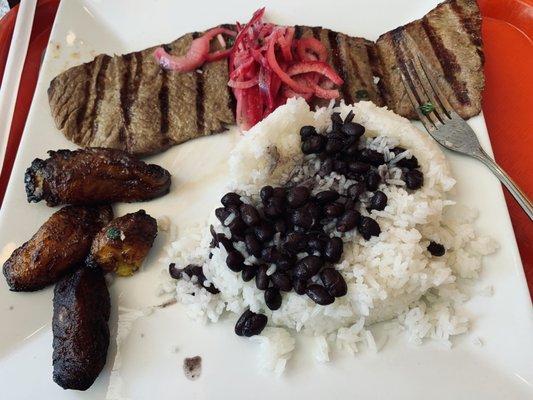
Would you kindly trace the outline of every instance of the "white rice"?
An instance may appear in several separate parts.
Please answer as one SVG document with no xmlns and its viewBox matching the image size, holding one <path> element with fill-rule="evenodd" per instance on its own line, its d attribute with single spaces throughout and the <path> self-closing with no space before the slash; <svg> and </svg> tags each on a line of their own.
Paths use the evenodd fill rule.
<svg viewBox="0 0 533 400">
<path fill-rule="evenodd" d="M 356 353 L 362 343 L 366 348 L 376 351 L 378 347 L 371 333 L 365 327 L 377 322 L 397 318 L 410 342 L 419 344 L 426 338 L 438 339 L 450 347 L 450 337 L 463 333 L 468 329 L 468 319 L 459 313 L 460 305 L 467 297 L 460 291 L 459 280 L 476 278 L 480 272 L 482 256 L 492 253 L 497 247 L 492 239 L 475 235 L 472 223 L 476 217 L 475 213 L 447 199 L 447 194 L 455 184 L 446 159 L 437 144 L 427 135 L 419 131 L 407 120 L 370 102 L 361 102 L 355 105 L 323 108 L 313 112 L 303 100 L 293 99 L 254 127 L 242 137 L 230 156 L 230 182 L 226 190 L 240 192 L 245 202 L 258 202 L 258 192 L 263 185 L 281 185 L 290 180 L 298 182 L 309 178 L 320 166 L 315 157 L 301 154 L 299 130 L 302 125 L 314 125 L 320 132 L 328 129 L 332 112 L 340 112 L 343 118 L 351 109 L 355 115 L 354 121 L 366 126 L 366 146 L 383 153 L 391 167 L 381 166 L 379 172 L 387 183 L 379 186 L 388 198 L 388 204 L 383 211 L 373 210 L 370 214 L 380 225 L 383 233 L 366 241 L 354 231 L 344 235 L 345 246 L 342 260 L 336 267 L 343 275 L 348 285 L 348 294 L 327 306 L 316 305 L 306 296 L 300 296 L 293 292 L 284 294 L 281 309 L 270 311 L 264 304 L 264 292 L 256 289 L 254 281 L 246 282 L 225 266 L 226 250 L 222 247 L 209 249 L 210 236 L 208 228 L 211 223 L 217 232 L 230 233 L 212 214 L 202 231 L 189 232 L 169 245 L 167 264 L 173 262 L 182 267 L 191 263 L 202 265 L 206 278 L 220 290 L 220 294 L 213 295 L 185 279 L 176 282 L 176 298 L 187 307 L 188 315 L 197 320 L 215 322 L 226 312 L 235 313 L 235 320 L 246 308 L 268 315 L 268 326 L 256 340 L 262 349 L 261 366 L 278 374 L 282 372 L 294 346 L 293 333 L 300 332 L 316 336 L 315 356 L 319 362 L 329 361 L 328 343 L 345 352 Z M 393 163 L 416 155 L 424 175 L 424 186 L 416 192 L 406 192 L 400 171 Z M 314 192 L 333 185 L 343 191 L 352 183 L 343 176 L 334 173 L 324 178 L 314 177 Z M 426 249 L 431 240 L 443 244 L 447 250 L 443 257 L 432 257 Z M 396 155 L 389 150 L 399 145 L 408 150 Z M 253 263 L 253 256 L 248 256 L 245 263 Z M 360 208 L 363 214 L 369 215 L 365 208 Z M 211 249 L 212 259 L 207 258 Z"/>
</svg>

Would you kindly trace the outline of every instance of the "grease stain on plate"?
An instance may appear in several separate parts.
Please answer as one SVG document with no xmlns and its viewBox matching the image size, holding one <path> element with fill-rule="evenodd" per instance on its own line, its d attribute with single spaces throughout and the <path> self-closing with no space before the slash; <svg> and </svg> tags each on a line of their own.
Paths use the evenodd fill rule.
<svg viewBox="0 0 533 400">
<path fill-rule="evenodd" d="M 183 370 L 185 375 L 187 379 L 192 380 L 196 380 L 200 377 L 201 373 L 202 365 L 202 358 L 199 356 L 189 358 L 185 358 L 183 364 Z"/>
</svg>

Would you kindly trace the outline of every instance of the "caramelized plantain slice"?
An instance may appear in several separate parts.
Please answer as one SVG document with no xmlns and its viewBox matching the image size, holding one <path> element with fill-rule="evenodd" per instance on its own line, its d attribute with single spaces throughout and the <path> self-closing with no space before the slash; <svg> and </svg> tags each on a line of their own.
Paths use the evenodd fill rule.
<svg viewBox="0 0 533 400">
<path fill-rule="evenodd" d="M 149 215 L 144 210 L 140 210 L 134 213 L 127 214 L 112 221 L 98 232 L 92 244 L 90 254 L 88 258 L 88 264 L 92 266 L 98 266 L 107 272 L 114 272 L 120 276 L 131 276 L 141 265 L 153 244 L 155 238 L 157 234 L 157 221 Z"/>
<path fill-rule="evenodd" d="M 25 183 L 28 202 L 38 202 L 44 199 L 49 206 L 64 204 L 85 205 L 104 204 L 116 202 L 132 202 L 143 201 L 166 195 L 169 191 L 171 180 L 169 172 L 162 167 L 152 164 L 148 164 L 120 150 L 101 148 L 87 148 L 73 151 L 69 150 L 48 151 L 50 158 L 45 160 L 35 159 L 25 173 Z"/>
<path fill-rule="evenodd" d="M 103 272 L 97 268 L 81 267 L 56 284 L 54 292 L 52 330 L 53 328 L 53 380 L 60 386 L 65 389 L 86 390 L 91 386 L 105 365 L 110 336 L 108 324 L 110 313 L 110 299 Z"/>
<path fill-rule="evenodd" d="M 3 272 L 11 291 L 34 291 L 56 282 L 69 271 L 85 260 L 86 256 L 90 249 L 91 244 L 96 233 L 113 218 L 113 212 L 111 206 L 92 207 L 66 206 L 53 214 L 39 229 L 32 238 L 14 251 L 3 266 Z"/>
</svg>

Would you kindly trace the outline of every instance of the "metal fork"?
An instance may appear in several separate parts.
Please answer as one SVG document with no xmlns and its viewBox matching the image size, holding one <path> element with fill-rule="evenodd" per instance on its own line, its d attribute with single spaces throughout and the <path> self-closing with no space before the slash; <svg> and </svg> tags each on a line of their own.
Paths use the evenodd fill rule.
<svg viewBox="0 0 533 400">
<path fill-rule="evenodd" d="M 439 87 L 435 75 L 421 54 L 417 52 L 414 56 L 408 51 L 403 53 L 412 56 L 404 62 L 406 75 L 400 68 L 401 77 L 411 102 L 425 128 L 432 137 L 442 146 L 453 151 L 476 158 L 487 166 L 506 187 L 530 218 L 533 219 L 533 205 L 527 196 L 513 181 L 507 174 L 482 148 L 473 130 L 453 109 Z M 400 46 L 405 49 L 405 45 Z"/>
</svg>

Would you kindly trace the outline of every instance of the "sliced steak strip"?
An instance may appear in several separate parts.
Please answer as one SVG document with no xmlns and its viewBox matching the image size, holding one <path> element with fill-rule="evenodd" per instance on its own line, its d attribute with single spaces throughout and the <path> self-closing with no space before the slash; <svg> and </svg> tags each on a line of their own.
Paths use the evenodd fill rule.
<svg viewBox="0 0 533 400">
<path fill-rule="evenodd" d="M 419 50 L 430 64 L 432 69 L 437 72 L 439 81 L 446 96 L 458 114 L 467 119 L 479 113 L 481 109 L 481 93 L 484 85 L 482 44 L 481 37 L 481 17 L 475 0 L 449 0 L 439 5 L 422 18 L 384 34 L 375 42 L 381 68 L 379 72 L 383 88 L 382 92 L 386 105 L 401 115 L 411 118 L 416 118 L 416 114 L 409 101 L 402 83 L 399 71 L 401 60 L 410 57 L 402 53 L 401 42 L 411 50 Z"/>
<path fill-rule="evenodd" d="M 377 86 L 374 82 L 374 71 L 377 58 L 371 59 L 371 56 L 374 52 L 374 43 L 363 38 L 354 37 L 320 27 L 296 26 L 295 35 L 297 38 L 302 37 L 313 37 L 321 41 L 328 50 L 329 57 L 328 61 L 339 73 L 345 82 L 340 89 L 341 98 L 347 103 L 352 103 L 361 100 L 371 100 L 378 105 L 383 105 L 383 103 Z M 361 97 L 360 93 L 365 93 L 365 96 Z"/>
<path fill-rule="evenodd" d="M 71 140 L 80 146 L 89 147 L 99 146 L 120 149 L 136 155 L 146 155 L 159 152 L 173 145 L 201 136 L 223 131 L 227 126 L 235 123 L 231 92 L 227 89 L 228 73 L 227 59 L 209 63 L 196 71 L 188 73 L 173 73 L 162 70 L 154 60 L 152 48 L 119 56 L 98 55 L 92 62 L 71 68 L 53 79 L 48 90 L 50 106 L 56 126 Z M 194 35 L 190 33 L 165 46 L 172 55 L 181 55 L 187 52 Z"/>
</svg>

